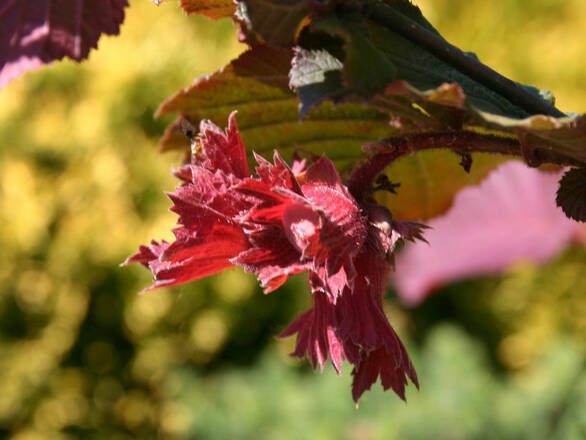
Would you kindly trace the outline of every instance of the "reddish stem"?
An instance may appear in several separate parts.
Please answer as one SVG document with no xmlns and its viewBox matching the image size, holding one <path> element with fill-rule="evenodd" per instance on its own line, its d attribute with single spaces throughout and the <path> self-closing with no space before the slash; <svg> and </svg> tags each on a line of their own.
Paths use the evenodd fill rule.
<svg viewBox="0 0 586 440">
<path fill-rule="evenodd" d="M 404 135 L 374 142 L 364 145 L 363 150 L 372 155 L 367 161 L 352 170 L 347 180 L 347 184 L 352 194 L 358 199 L 372 192 L 374 179 L 389 165 L 397 159 L 403 156 L 420 151 L 432 149 L 448 148 L 462 155 L 468 155 L 474 152 L 485 152 L 517 156 L 524 156 L 521 147 L 517 139 L 465 131 L 457 132 L 436 132 Z"/>
</svg>

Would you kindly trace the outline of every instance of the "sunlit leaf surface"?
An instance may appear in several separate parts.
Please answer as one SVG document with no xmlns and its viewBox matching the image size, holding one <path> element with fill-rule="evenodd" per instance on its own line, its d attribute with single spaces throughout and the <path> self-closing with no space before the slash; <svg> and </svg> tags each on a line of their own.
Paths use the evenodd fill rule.
<svg viewBox="0 0 586 440">
<path fill-rule="evenodd" d="M 199 14 L 213 19 L 217 19 L 232 16 L 236 8 L 235 2 L 232 0 L 180 0 L 179 5 L 187 14 Z"/>
</svg>

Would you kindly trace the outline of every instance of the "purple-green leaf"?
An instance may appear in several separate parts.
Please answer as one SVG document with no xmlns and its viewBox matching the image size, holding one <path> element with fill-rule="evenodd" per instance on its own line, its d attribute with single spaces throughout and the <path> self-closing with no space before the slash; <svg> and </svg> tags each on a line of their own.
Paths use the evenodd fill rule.
<svg viewBox="0 0 586 440">
<path fill-rule="evenodd" d="M 26 71 L 36 69 L 53 61 L 67 57 L 79 61 L 87 57 L 91 48 L 96 48 L 101 34 L 118 35 L 120 25 L 124 19 L 124 8 L 128 5 L 127 0 L 94 0 L 76 1 L 54 0 L 1 0 L 0 5 L 0 89 Z"/>
</svg>

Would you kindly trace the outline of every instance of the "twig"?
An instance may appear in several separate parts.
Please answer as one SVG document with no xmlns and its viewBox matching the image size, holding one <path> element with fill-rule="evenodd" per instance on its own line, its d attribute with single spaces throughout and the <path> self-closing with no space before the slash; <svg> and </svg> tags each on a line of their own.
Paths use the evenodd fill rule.
<svg viewBox="0 0 586 440">
<path fill-rule="evenodd" d="M 397 159 L 403 156 L 420 151 L 432 149 L 448 148 L 461 155 L 477 152 L 485 152 L 517 156 L 523 156 L 520 145 L 517 139 L 465 131 L 451 132 L 433 132 L 404 135 L 370 143 L 364 146 L 363 150 L 371 155 L 363 164 L 355 168 L 348 177 L 347 184 L 352 194 L 358 199 L 373 191 L 372 185 L 376 176 Z"/>
</svg>

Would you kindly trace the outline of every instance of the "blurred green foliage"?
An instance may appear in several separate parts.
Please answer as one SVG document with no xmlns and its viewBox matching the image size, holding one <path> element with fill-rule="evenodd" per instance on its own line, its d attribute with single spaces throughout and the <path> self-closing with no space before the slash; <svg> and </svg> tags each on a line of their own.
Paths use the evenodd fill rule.
<svg viewBox="0 0 586 440">
<path fill-rule="evenodd" d="M 364 396 L 357 411 L 350 397 L 348 368 L 340 378 L 328 369 L 321 375 L 287 356 L 295 341 L 273 339 L 311 301 L 302 277 L 295 278 L 284 288 L 268 296 L 261 293 L 254 278 L 234 269 L 190 285 L 137 295 L 150 281 L 148 272 L 139 267 L 119 268 L 118 264 L 150 237 L 171 239 L 169 228 L 176 220 L 163 193 L 176 185 L 169 168 L 180 163 L 180 157 L 156 154 L 156 142 L 168 120 L 153 120 L 152 114 L 161 101 L 199 76 L 219 68 L 243 49 L 236 41 L 236 30 L 228 20 L 216 23 L 183 15 L 171 1 L 156 9 L 149 1 L 132 1 L 120 37 L 103 39 L 86 64 L 64 62 L 23 77 L 0 92 L 0 387 L 0 437 L 16 439 L 129 439 L 133 438 L 262 439 L 581 439 L 586 437 L 586 280 L 583 276 L 586 251 L 582 248 L 570 249 L 545 268 L 519 264 L 502 277 L 460 283 L 438 292 L 417 310 L 404 311 L 391 293 L 386 305 L 392 322 L 406 340 L 421 378 L 421 391 L 409 390 L 407 405 L 377 387 Z M 584 49 L 586 5 L 583 1 L 522 0 L 429 0 L 418 2 L 435 25 L 451 40 L 518 80 L 554 90 L 562 109 L 586 109 Z"/>
<path fill-rule="evenodd" d="M 425 344 L 417 349 L 411 348 L 421 381 L 422 391 L 410 390 L 407 405 L 383 392 L 379 387 L 365 394 L 357 411 L 348 401 L 349 373 L 339 378 L 330 369 L 321 376 L 303 374 L 283 367 L 279 361 L 268 355 L 252 370 L 221 372 L 211 382 L 195 377 L 187 368 L 174 368 L 168 378 L 167 389 L 180 405 L 176 410 L 177 423 L 188 427 L 189 438 L 208 439 L 402 439 L 581 439 L 586 429 L 586 375 L 582 349 L 568 340 L 561 339 L 521 375 L 500 375 L 492 371 L 485 351 L 479 343 L 456 326 L 443 323 L 428 333 Z"/>
</svg>

